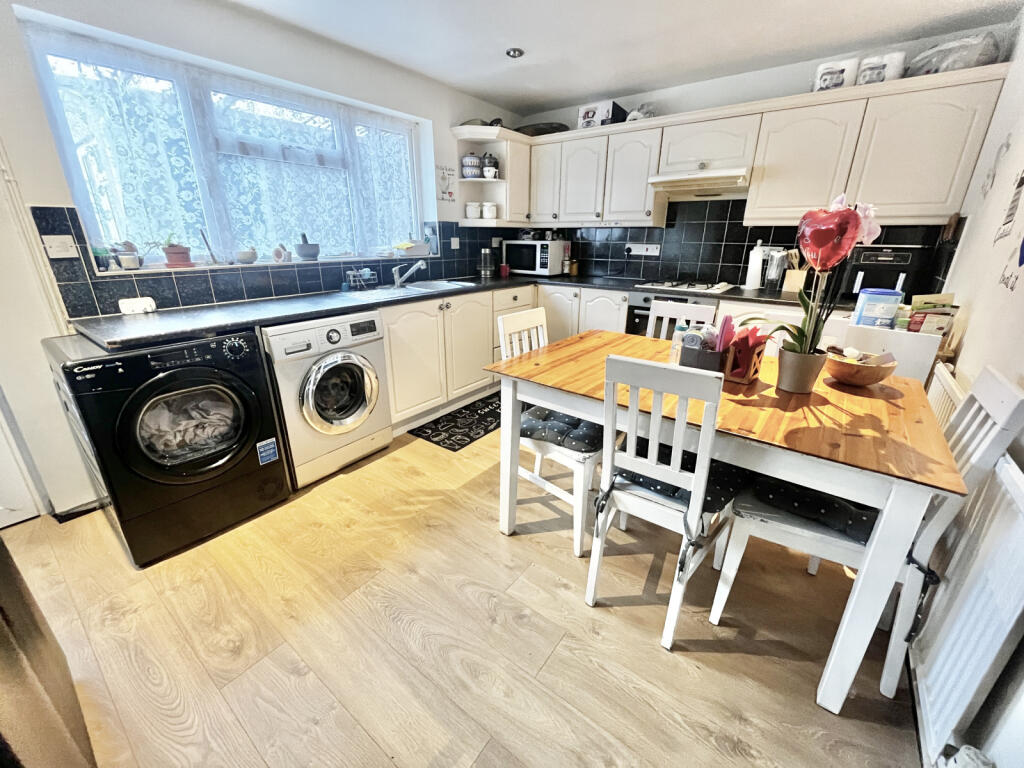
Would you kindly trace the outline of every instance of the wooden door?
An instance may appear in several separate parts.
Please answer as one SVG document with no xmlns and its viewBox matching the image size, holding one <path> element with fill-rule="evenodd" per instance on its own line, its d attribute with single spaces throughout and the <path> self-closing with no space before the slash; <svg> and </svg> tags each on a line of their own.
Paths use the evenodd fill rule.
<svg viewBox="0 0 1024 768">
<path fill-rule="evenodd" d="M 557 143 L 533 146 L 530 151 L 530 208 L 528 217 L 532 224 L 539 226 L 549 225 L 558 219 L 562 145 Z"/>
<path fill-rule="evenodd" d="M 562 143 L 559 208 L 559 218 L 564 221 L 583 222 L 599 222 L 603 216 L 604 188 L 608 143 L 607 135 Z"/>
<path fill-rule="evenodd" d="M 750 168 L 752 164 L 761 120 L 761 114 L 736 117 L 672 126 L 664 128 L 658 173 L 667 173 L 717 169 Z"/>
<path fill-rule="evenodd" d="M 808 209 L 827 207 L 832 200 L 845 190 L 866 104 L 866 99 L 764 113 L 762 121 L 754 161 L 744 223 L 748 225 L 763 225 L 770 224 L 795 225 Z"/>
<path fill-rule="evenodd" d="M 492 362 L 492 292 L 484 291 L 445 299 L 444 321 L 447 394 L 449 401 L 490 383 L 493 376 L 482 368 Z"/>
<path fill-rule="evenodd" d="M 422 412 L 441 405 L 447 400 L 445 360 L 443 300 L 435 299 L 409 304 L 382 308 L 381 313 L 387 357 L 388 373 L 388 385 L 393 423 L 398 422 Z"/>
<path fill-rule="evenodd" d="M 872 98 L 868 102 L 847 188 L 851 201 L 861 200 L 876 205 L 879 222 L 887 224 L 944 223 L 953 214 L 959 212 L 1001 89 L 1001 80 Z"/>
<path fill-rule="evenodd" d="M 657 173 L 662 132 L 660 128 L 611 135 L 608 139 L 607 160 L 605 179 L 603 218 L 607 221 L 615 223 L 635 223 L 642 226 L 650 225 L 654 211 L 654 191 L 648 182 L 649 178 Z"/>
</svg>

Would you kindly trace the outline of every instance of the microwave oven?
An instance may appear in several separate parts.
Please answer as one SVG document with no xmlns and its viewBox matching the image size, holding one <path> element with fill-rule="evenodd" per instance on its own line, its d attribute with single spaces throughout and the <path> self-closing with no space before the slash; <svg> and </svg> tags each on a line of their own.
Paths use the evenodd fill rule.
<svg viewBox="0 0 1024 768">
<path fill-rule="evenodd" d="M 562 260 L 570 255 L 570 240 L 539 241 L 529 240 L 505 240 L 502 245 L 503 251 L 503 263 L 507 264 L 512 273 L 551 276 L 562 274 Z"/>
</svg>

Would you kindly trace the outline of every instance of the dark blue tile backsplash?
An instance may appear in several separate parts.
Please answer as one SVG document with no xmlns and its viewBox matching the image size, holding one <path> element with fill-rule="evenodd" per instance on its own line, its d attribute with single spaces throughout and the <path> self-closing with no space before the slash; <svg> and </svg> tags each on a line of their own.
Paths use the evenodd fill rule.
<svg viewBox="0 0 1024 768">
<path fill-rule="evenodd" d="M 79 258 L 48 261 L 70 318 L 118 313 L 118 298 L 152 296 L 159 309 L 296 295 L 340 290 L 346 270 L 370 268 L 382 286 L 393 282 L 392 267 L 411 264 L 415 258 L 359 261 L 277 264 L 189 269 L 166 273 L 128 272 L 96 273 L 75 208 L 33 207 L 31 212 L 40 236 L 55 234 L 72 235 L 79 247 Z M 583 276 L 607 276 L 644 280 L 689 280 L 740 283 L 744 278 L 748 253 L 759 238 L 766 244 L 789 248 L 795 246 L 796 226 L 746 227 L 742 224 L 745 200 L 670 203 L 665 227 L 621 227 L 562 229 L 561 236 L 572 240 L 572 252 Z M 461 227 L 455 222 L 424 222 L 428 238 L 436 255 L 427 259 L 428 270 L 418 272 L 413 279 L 450 279 L 477 275 L 481 248 L 494 247 L 497 264 L 501 248 L 493 246 L 492 238 L 516 239 L 520 230 L 508 228 Z M 935 245 L 941 227 L 884 227 L 881 243 Z M 629 242 L 660 243 L 661 255 L 647 258 L 625 251 Z M 453 238 L 458 238 L 458 248 L 453 247 Z"/>
</svg>

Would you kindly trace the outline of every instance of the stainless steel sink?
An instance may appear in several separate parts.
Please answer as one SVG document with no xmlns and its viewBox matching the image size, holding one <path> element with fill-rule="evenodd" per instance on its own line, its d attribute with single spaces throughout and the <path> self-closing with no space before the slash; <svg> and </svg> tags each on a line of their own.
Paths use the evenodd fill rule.
<svg viewBox="0 0 1024 768">
<path fill-rule="evenodd" d="M 406 289 L 423 292 L 433 292 L 463 287 L 469 287 L 474 285 L 474 283 L 462 281 L 450 280 L 427 280 L 425 281 L 418 281 L 404 285 L 401 289 Z"/>
</svg>

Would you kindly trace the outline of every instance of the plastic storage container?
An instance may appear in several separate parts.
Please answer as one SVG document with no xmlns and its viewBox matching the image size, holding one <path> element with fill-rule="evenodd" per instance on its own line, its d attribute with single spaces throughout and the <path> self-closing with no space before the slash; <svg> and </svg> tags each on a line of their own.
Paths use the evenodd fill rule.
<svg viewBox="0 0 1024 768">
<path fill-rule="evenodd" d="M 867 288 L 861 290 L 858 295 L 858 300 L 852 318 L 852 324 L 886 328 L 893 328 L 902 297 L 902 292 L 890 289 Z"/>
</svg>

